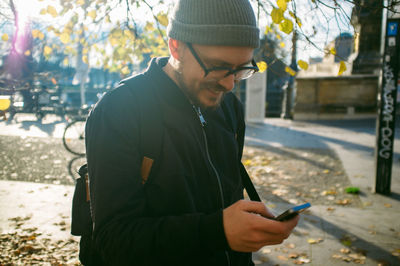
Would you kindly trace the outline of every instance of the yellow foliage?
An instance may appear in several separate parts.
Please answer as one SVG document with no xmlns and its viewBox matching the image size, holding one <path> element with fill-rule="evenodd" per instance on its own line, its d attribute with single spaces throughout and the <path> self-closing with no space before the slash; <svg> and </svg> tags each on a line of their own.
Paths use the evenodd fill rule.
<svg viewBox="0 0 400 266">
<path fill-rule="evenodd" d="M 309 66 L 308 63 L 302 60 L 298 60 L 298 63 L 299 67 L 305 70 L 307 70 Z"/>
<path fill-rule="evenodd" d="M 69 59 L 66 57 L 65 59 L 64 57 L 63 64 L 67 66 L 69 62 Z"/>
<path fill-rule="evenodd" d="M 283 48 L 285 47 L 285 43 L 284 42 L 280 42 L 280 47 Z"/>
<path fill-rule="evenodd" d="M 88 57 L 89 56 L 85 55 L 83 56 L 82 57 L 82 61 L 86 64 L 88 64 Z"/>
<path fill-rule="evenodd" d="M 51 47 L 47 46 L 45 46 L 44 49 L 44 54 L 45 56 L 49 56 L 52 52 L 53 49 Z"/>
<path fill-rule="evenodd" d="M 41 40 L 43 40 L 45 36 L 44 37 L 44 32 L 43 34 L 40 30 L 38 33 L 38 38 Z"/>
<path fill-rule="evenodd" d="M 259 69 L 259 72 L 262 73 L 266 71 L 268 67 L 267 63 L 263 61 L 259 61 L 261 62 L 257 62 L 257 65 Z"/>
<path fill-rule="evenodd" d="M 340 65 L 338 74 L 339 76 L 343 74 L 347 69 L 347 68 L 344 61 L 340 61 Z"/>
<path fill-rule="evenodd" d="M 109 37 L 109 41 L 112 46 L 117 46 L 119 44 L 119 40 L 116 38 L 111 37 L 110 39 Z"/>
<path fill-rule="evenodd" d="M 281 31 L 287 33 L 285 34 L 290 34 L 293 30 L 293 24 L 291 20 L 284 18 L 282 22 L 279 25 L 279 27 Z"/>
<path fill-rule="evenodd" d="M 126 75 L 130 74 L 130 70 L 128 66 L 125 66 L 121 69 L 121 73 L 124 75 Z"/>
<path fill-rule="evenodd" d="M 85 0 L 77 0 L 76 3 L 77 5 L 84 6 L 85 4 Z"/>
<path fill-rule="evenodd" d="M 30 50 L 26 50 L 24 54 L 26 56 L 30 56 L 31 55 L 31 51 Z"/>
<path fill-rule="evenodd" d="M 105 22 L 107 23 L 111 23 L 110 17 L 108 14 L 105 18 Z"/>
<path fill-rule="evenodd" d="M 267 26 L 266 25 L 265 34 L 266 36 L 270 31 L 272 34 L 273 31 L 271 27 Z"/>
<path fill-rule="evenodd" d="M 34 38 L 38 38 L 39 34 L 40 31 L 36 29 L 33 29 L 32 32 L 32 37 Z"/>
<path fill-rule="evenodd" d="M 272 20 L 275 24 L 279 24 L 283 19 L 284 18 L 283 15 L 283 10 L 281 9 L 273 8 L 272 13 L 271 11 L 271 16 Z"/>
<path fill-rule="evenodd" d="M 40 10 L 40 15 L 45 15 L 47 13 L 46 8 L 45 10 L 44 8 Z"/>
<path fill-rule="evenodd" d="M 278 34 L 277 33 L 276 37 L 279 41 L 280 40 L 282 39 L 280 35 Z"/>
<path fill-rule="evenodd" d="M 9 39 L 9 38 L 8 34 L 4 33 L 1 38 L 3 42 L 4 41 L 8 41 Z"/>
<path fill-rule="evenodd" d="M 60 39 L 63 44 L 66 44 L 70 42 L 70 35 L 67 33 L 65 32 L 60 35 Z"/>
<path fill-rule="evenodd" d="M 95 20 L 97 16 L 97 14 L 96 10 L 92 10 L 90 11 L 89 11 L 87 15 L 93 19 L 91 20 Z"/>
<path fill-rule="evenodd" d="M 286 65 L 285 70 L 289 75 L 294 76 L 296 75 L 296 71 L 294 71 L 291 67 L 287 66 Z"/>
<path fill-rule="evenodd" d="M 162 12 L 158 14 L 157 17 L 158 20 L 161 25 L 166 26 L 168 25 L 168 18 L 166 14 Z"/>
<path fill-rule="evenodd" d="M 331 54 L 336 55 L 336 50 L 333 46 L 329 51 Z"/>
<path fill-rule="evenodd" d="M 287 9 L 287 4 L 286 2 L 288 1 L 284 0 L 278 0 L 276 1 L 279 8 L 284 11 Z"/>
<path fill-rule="evenodd" d="M 57 11 L 56 10 L 53 6 L 49 5 L 47 7 L 47 13 L 53 16 L 53 17 L 57 17 L 58 15 Z"/>
</svg>

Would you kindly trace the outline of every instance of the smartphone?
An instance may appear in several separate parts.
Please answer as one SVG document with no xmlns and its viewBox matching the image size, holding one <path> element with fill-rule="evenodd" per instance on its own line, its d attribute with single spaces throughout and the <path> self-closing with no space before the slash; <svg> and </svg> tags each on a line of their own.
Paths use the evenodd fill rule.
<svg viewBox="0 0 400 266">
<path fill-rule="evenodd" d="M 289 220 L 293 218 L 300 213 L 310 207 L 311 207 L 311 204 L 309 203 L 304 203 L 306 204 L 299 205 L 291 208 L 287 210 L 281 214 L 274 218 L 274 220 L 281 221 L 285 221 Z"/>
</svg>

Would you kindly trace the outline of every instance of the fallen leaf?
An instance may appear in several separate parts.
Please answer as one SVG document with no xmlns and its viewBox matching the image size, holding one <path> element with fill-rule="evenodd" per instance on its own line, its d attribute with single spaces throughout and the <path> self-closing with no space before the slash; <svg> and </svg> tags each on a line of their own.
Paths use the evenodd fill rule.
<svg viewBox="0 0 400 266">
<path fill-rule="evenodd" d="M 337 199 L 336 204 L 341 205 L 348 205 L 352 202 L 348 199 L 344 199 L 342 200 L 338 200 Z"/>
<path fill-rule="evenodd" d="M 343 256 L 339 254 L 334 254 L 333 253 L 332 258 L 337 259 L 342 259 Z"/>
<path fill-rule="evenodd" d="M 331 207 L 329 207 L 328 206 L 327 211 L 331 212 L 335 211 L 335 208 Z"/>
<path fill-rule="evenodd" d="M 342 248 L 341 250 L 340 248 L 340 252 L 344 254 L 349 254 L 351 252 L 350 249 L 346 248 Z"/>
<path fill-rule="evenodd" d="M 287 261 L 289 259 L 287 257 L 280 255 L 276 257 L 278 258 L 278 259 L 283 261 Z"/>
<path fill-rule="evenodd" d="M 291 243 L 289 243 L 285 245 L 287 248 L 294 249 L 296 247 L 295 244 Z"/>
<path fill-rule="evenodd" d="M 386 203 L 383 205 L 387 208 L 392 208 L 392 204 L 388 203 Z"/>
<path fill-rule="evenodd" d="M 319 243 L 323 241 L 324 240 L 320 238 L 318 239 L 313 239 L 311 238 L 306 241 L 310 244 L 315 244 Z"/>
<path fill-rule="evenodd" d="M 290 253 L 288 257 L 292 259 L 297 259 L 300 255 L 296 253 L 291 253 L 291 255 Z"/>
<path fill-rule="evenodd" d="M 393 256 L 400 257 L 400 249 L 397 249 L 393 251 L 392 254 Z"/>
<path fill-rule="evenodd" d="M 267 254 L 271 253 L 271 249 L 267 248 L 263 248 L 261 251 L 262 254 Z"/>
</svg>

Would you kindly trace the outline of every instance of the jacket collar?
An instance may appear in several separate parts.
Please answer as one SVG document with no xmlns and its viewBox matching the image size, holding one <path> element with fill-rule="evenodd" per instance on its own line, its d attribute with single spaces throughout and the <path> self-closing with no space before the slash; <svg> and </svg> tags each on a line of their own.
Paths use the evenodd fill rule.
<svg viewBox="0 0 400 266">
<path fill-rule="evenodd" d="M 168 57 L 160 57 L 158 58 L 153 58 L 150 62 L 149 66 L 144 74 L 149 75 L 150 79 L 154 82 L 155 91 L 160 100 L 164 101 L 179 108 L 192 108 L 192 105 L 189 100 L 186 96 L 174 81 L 163 71 L 163 67 L 168 63 Z"/>
</svg>

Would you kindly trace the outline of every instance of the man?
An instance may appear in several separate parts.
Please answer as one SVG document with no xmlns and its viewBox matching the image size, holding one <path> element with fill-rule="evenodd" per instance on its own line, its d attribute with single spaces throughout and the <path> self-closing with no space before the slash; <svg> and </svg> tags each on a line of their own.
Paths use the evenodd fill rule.
<svg viewBox="0 0 400 266">
<path fill-rule="evenodd" d="M 104 96 L 88 117 L 86 132 L 92 215 L 94 220 L 93 242 L 103 264 L 110 265 L 254 265 L 251 259 L 251 253 L 266 245 L 278 244 L 288 237 L 298 221 L 298 217 L 286 222 L 278 222 L 268 218 L 273 217 L 262 202 L 243 201 L 243 187 L 239 170 L 244 138 L 243 108 L 231 92 L 236 82 L 249 76 L 258 70 L 253 60 L 253 51 L 259 44 L 259 33 L 252 8 L 247 0 L 179 0 L 168 25 L 170 58 L 154 58 L 145 73 L 122 82 L 121 86 Z M 156 160 L 143 156 L 143 137 L 141 127 L 146 116 L 140 107 L 146 93 L 154 92 L 154 108 L 158 108 L 162 126 L 160 155 Z M 236 115 L 232 118 L 239 129 L 233 130 L 227 112 Z"/>
</svg>

